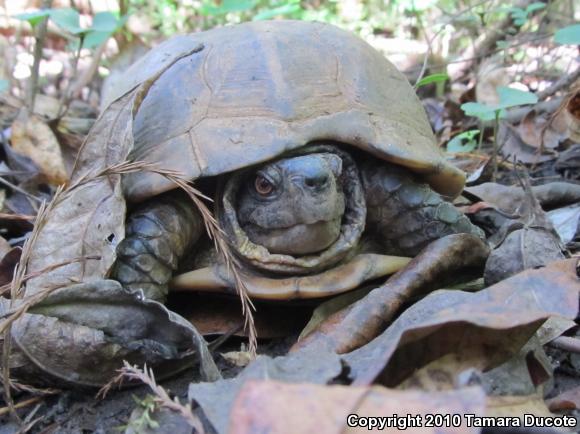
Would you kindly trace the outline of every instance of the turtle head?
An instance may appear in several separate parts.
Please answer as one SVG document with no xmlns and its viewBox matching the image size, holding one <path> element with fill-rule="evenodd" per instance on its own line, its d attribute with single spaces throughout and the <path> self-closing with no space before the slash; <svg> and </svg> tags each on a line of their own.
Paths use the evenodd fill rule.
<svg viewBox="0 0 580 434">
<path fill-rule="evenodd" d="M 342 168 L 342 160 L 337 154 L 321 152 L 287 158 L 266 164 L 248 175 L 239 191 L 237 206 L 237 215 L 241 227 L 253 243 L 264 246 L 272 253 L 295 255 L 301 255 L 318 252 L 327 248 L 339 238 L 342 218 L 345 211 L 345 197 L 341 180 Z"/>
</svg>

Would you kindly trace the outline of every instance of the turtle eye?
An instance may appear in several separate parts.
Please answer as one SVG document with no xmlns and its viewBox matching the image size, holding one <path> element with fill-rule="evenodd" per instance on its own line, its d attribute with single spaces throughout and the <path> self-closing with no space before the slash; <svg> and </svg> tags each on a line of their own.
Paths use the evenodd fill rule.
<svg viewBox="0 0 580 434">
<path fill-rule="evenodd" d="M 262 196 L 266 196 L 272 193 L 274 189 L 273 185 L 268 179 L 261 175 L 257 175 L 254 182 L 254 186 L 257 193 Z"/>
</svg>

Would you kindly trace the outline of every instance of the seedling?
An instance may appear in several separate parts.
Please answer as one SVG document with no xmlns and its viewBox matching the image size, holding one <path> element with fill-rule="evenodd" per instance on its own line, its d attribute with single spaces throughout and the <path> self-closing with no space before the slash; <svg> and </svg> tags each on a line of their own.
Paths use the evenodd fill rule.
<svg viewBox="0 0 580 434">
<path fill-rule="evenodd" d="M 493 180 L 495 180 L 497 173 L 497 152 L 498 148 L 497 141 L 497 136 L 499 124 L 499 119 L 505 117 L 505 109 L 524 105 L 537 103 L 538 98 L 535 94 L 507 87 L 498 87 L 497 90 L 499 98 L 499 103 L 495 105 L 490 105 L 474 102 L 464 103 L 461 107 L 467 116 L 477 117 L 482 121 L 494 121 L 494 131 L 492 160 L 493 168 Z"/>
<path fill-rule="evenodd" d="M 470 152 L 476 149 L 478 143 L 475 139 L 476 136 L 480 135 L 481 130 L 477 129 L 466 131 L 455 136 L 447 143 L 447 151 L 451 153 Z"/>
</svg>

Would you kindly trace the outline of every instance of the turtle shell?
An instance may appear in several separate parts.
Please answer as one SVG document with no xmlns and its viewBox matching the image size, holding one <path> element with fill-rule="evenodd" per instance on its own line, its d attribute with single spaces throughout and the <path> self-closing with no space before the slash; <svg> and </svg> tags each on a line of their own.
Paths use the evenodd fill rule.
<svg viewBox="0 0 580 434">
<path fill-rule="evenodd" d="M 269 160 L 314 141 L 331 140 L 354 146 L 385 160 L 402 165 L 420 174 L 437 191 L 449 197 L 457 195 L 464 186 L 464 173 L 446 162 L 436 143 L 424 110 L 408 81 L 386 58 L 357 36 L 328 24 L 298 21 L 265 21 L 241 24 L 173 38 L 153 49 L 128 70 L 125 81 L 117 88 L 117 98 L 135 91 L 133 111 L 133 147 L 129 159 L 156 163 L 164 168 L 179 171 L 192 179 L 222 174 Z M 148 172 L 138 172 L 124 177 L 125 194 L 130 201 L 138 201 L 174 188 L 174 184 L 161 176 Z"/>
</svg>

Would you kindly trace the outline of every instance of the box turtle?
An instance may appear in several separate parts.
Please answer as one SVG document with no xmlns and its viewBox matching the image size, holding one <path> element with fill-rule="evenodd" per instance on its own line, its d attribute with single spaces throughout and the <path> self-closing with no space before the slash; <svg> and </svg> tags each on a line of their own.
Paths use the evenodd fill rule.
<svg viewBox="0 0 580 434">
<path fill-rule="evenodd" d="M 156 47 L 129 69 L 116 97 L 137 91 L 132 117 L 133 148 L 128 157 L 182 173 L 206 194 L 214 197 L 213 211 L 239 263 L 251 297 L 270 299 L 319 297 L 355 288 L 365 282 L 392 273 L 434 239 L 454 233 L 484 234 L 448 201 L 462 191 L 465 174 L 447 162 L 437 147 L 423 108 L 407 80 L 387 59 L 360 38 L 328 24 L 294 21 L 267 21 L 247 23 L 174 38 Z M 142 291 L 145 296 L 163 302 L 169 289 L 227 291 L 233 287 L 232 278 L 204 239 L 204 225 L 198 209 L 165 176 L 143 171 L 124 175 L 123 192 L 130 205 L 125 239 L 118 245 L 113 277 L 129 290 Z"/>
</svg>

